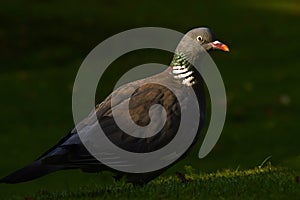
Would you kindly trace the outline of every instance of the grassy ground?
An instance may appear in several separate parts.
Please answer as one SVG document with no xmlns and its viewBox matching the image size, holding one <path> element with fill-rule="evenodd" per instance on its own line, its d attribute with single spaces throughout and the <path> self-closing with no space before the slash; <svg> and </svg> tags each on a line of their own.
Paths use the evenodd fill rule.
<svg viewBox="0 0 300 200">
<path fill-rule="evenodd" d="M 263 2 L 256 0 L 214 2 L 194 0 L 188 1 L 174 1 L 146 2 L 134 0 L 130 2 L 116 0 L 99 2 L 91 0 L 81 2 L 63 1 L 10 0 L 0 2 L 0 117 L 1 121 L 0 132 L 0 177 L 29 163 L 50 147 L 73 127 L 71 104 L 72 86 L 78 69 L 85 56 L 99 43 L 108 37 L 126 29 L 147 26 L 160 26 L 184 32 L 194 27 L 208 26 L 214 29 L 219 39 L 231 47 L 230 55 L 213 51 L 212 56 L 222 74 L 226 87 L 229 104 L 226 124 L 219 142 L 209 156 L 199 161 L 197 155 L 201 141 L 188 158 L 174 166 L 163 175 L 167 177 L 183 170 L 185 165 L 191 165 L 197 173 L 213 173 L 219 170 L 233 170 L 237 168 L 244 170 L 252 168 L 269 156 L 274 165 L 287 167 L 294 170 L 296 177 L 300 172 L 299 128 L 300 96 L 298 90 L 299 83 L 300 5 L 298 1 L 268 0 Z M 113 189 L 116 185 L 102 186 L 111 182 L 101 175 L 85 174 L 78 171 L 68 171 L 53 174 L 31 182 L 17 185 L 0 185 L 0 199 L 9 197 L 14 194 L 20 197 L 26 194 L 33 194 L 42 189 L 49 191 L 62 191 L 67 190 L 76 191 L 83 187 L 90 186 L 88 191 L 97 193 L 98 189 L 109 187 Z M 110 92 L 112 84 L 124 68 L 138 64 L 157 61 L 168 65 L 171 56 L 153 51 L 124 56 L 117 61 L 112 69 L 113 76 L 104 79 L 98 96 L 101 100 Z M 267 192 L 258 190 L 263 186 L 263 181 L 252 182 L 242 178 L 246 186 L 257 188 L 257 193 L 267 195 Z M 145 196 L 150 191 L 161 191 L 154 184 L 145 188 Z M 290 180 L 290 173 L 284 170 L 281 174 L 282 180 Z M 293 193 L 282 193 L 282 197 L 289 199 L 294 197 Z M 203 191 L 200 187 L 196 187 L 197 180 L 189 189 Z M 279 194 L 275 185 L 268 197 L 272 198 L 272 192 Z M 187 184 L 174 183 L 169 186 L 182 187 Z M 204 193 L 212 198 L 221 196 L 211 193 Z M 124 186 L 124 190 L 131 190 L 129 186 Z M 168 184 L 163 184 L 164 189 L 168 188 Z M 229 191 L 227 198 L 234 194 Z M 230 184 L 228 190 L 233 190 Z M 143 191 L 142 187 L 136 191 Z"/>
<path fill-rule="evenodd" d="M 46 189 L 41 190 L 35 194 L 30 194 L 22 196 L 13 196 L 8 199 L 18 199 L 23 198 L 29 200 L 42 199 L 40 200 L 61 199 L 75 200 L 84 199 L 154 199 L 241 199 L 282 199 L 288 197 L 291 199 L 298 199 L 300 194 L 299 180 L 299 176 L 295 176 L 295 173 L 290 170 L 282 168 L 277 168 L 269 165 L 265 167 L 259 167 L 252 169 L 240 171 L 238 169 L 234 171 L 230 170 L 220 171 L 213 173 L 206 173 L 196 174 L 193 170 L 191 166 L 186 166 L 186 172 L 183 174 L 177 172 L 177 176 L 161 177 L 145 186 L 135 186 L 122 182 L 115 182 L 105 186 L 99 186 L 98 184 L 88 185 L 74 189 L 62 190 L 50 192 Z"/>
</svg>

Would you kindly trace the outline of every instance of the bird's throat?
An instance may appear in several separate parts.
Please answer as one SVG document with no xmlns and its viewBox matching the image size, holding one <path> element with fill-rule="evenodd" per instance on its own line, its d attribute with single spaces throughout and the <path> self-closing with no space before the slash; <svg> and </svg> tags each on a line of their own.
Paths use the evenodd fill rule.
<svg viewBox="0 0 300 200">
<path fill-rule="evenodd" d="M 175 79 L 179 81 L 182 84 L 186 86 L 193 86 L 196 82 L 195 77 L 194 68 L 185 55 L 178 53 L 180 54 L 175 54 L 173 59 L 171 63 L 172 70 L 171 72 L 174 78 Z"/>
</svg>

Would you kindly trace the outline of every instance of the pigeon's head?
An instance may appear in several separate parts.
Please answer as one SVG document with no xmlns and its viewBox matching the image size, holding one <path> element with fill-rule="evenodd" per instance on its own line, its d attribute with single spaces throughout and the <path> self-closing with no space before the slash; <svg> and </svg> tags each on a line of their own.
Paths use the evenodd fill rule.
<svg viewBox="0 0 300 200">
<path fill-rule="evenodd" d="M 202 28 L 197 28 L 193 29 L 186 33 L 184 37 L 181 40 L 176 49 L 176 53 L 182 53 L 189 57 L 191 59 L 193 59 L 199 57 L 204 48 L 206 51 L 215 50 L 220 50 L 228 52 L 229 50 L 228 46 L 217 40 L 214 33 L 211 29 L 204 27 L 200 27 Z M 199 48 L 199 45 L 203 46 L 201 47 L 203 48 Z"/>
</svg>

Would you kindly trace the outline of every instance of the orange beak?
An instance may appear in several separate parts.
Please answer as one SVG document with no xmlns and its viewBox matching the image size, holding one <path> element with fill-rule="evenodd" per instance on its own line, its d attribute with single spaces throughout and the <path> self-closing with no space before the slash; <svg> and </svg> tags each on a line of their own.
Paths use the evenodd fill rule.
<svg viewBox="0 0 300 200">
<path fill-rule="evenodd" d="M 214 49 L 220 50 L 228 52 L 230 51 L 228 46 L 219 41 L 215 41 L 210 43 L 212 45 L 213 49 Z"/>
</svg>

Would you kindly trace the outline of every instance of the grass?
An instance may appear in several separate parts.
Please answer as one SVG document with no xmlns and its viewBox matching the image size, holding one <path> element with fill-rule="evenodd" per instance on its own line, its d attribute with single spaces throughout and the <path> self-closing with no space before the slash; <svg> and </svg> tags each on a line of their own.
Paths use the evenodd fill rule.
<svg viewBox="0 0 300 200">
<path fill-rule="evenodd" d="M 113 183 L 101 175 L 85 174 L 75 170 L 59 172 L 31 182 L 15 185 L 0 185 L 0 199 L 8 198 L 15 194 L 20 199 L 26 194 L 30 197 L 40 190 L 48 191 L 47 195 L 40 194 L 40 198 L 53 197 L 65 194 L 70 198 L 74 192 L 80 198 L 79 192 L 84 193 L 105 194 L 107 199 L 117 197 L 117 187 L 123 198 L 137 198 L 142 194 L 169 199 L 163 194 L 178 194 L 181 198 L 180 191 L 168 187 L 180 188 L 186 196 L 192 198 L 192 193 L 209 198 L 238 198 L 235 188 L 249 187 L 249 191 L 240 190 L 244 198 L 275 198 L 277 194 L 282 199 L 293 199 L 299 193 L 294 182 L 295 177 L 300 175 L 299 127 L 300 97 L 298 89 L 300 70 L 299 66 L 300 20 L 299 8 L 300 3 L 294 0 L 269 0 L 262 2 L 258 0 L 247 0 L 240 2 L 230 0 L 222 2 L 202 1 L 197 0 L 148 2 L 134 0 L 130 3 L 117 0 L 100 2 L 95 0 L 76 2 L 67 0 L 63 3 L 59 1 L 13 0 L 0 2 L 0 106 L 0 134 L 0 177 L 29 163 L 54 144 L 73 127 L 71 105 L 72 87 L 78 68 L 85 57 L 97 44 L 114 34 L 132 28 L 147 26 L 160 26 L 184 32 L 196 26 L 208 26 L 214 29 L 219 39 L 230 46 L 231 52 L 227 54 L 213 51 L 212 56 L 220 70 L 225 84 L 228 98 L 228 110 L 226 122 L 222 135 L 214 149 L 206 158 L 199 160 L 197 156 L 202 140 L 188 157 L 164 173 L 164 177 L 171 176 L 172 183 L 163 184 L 154 182 L 144 188 L 137 188 L 119 183 Z M 110 71 L 110 75 L 104 79 L 97 97 L 101 100 L 109 93 L 115 80 L 124 69 L 141 63 L 156 62 L 168 64 L 170 56 L 162 53 L 145 51 L 127 55 L 118 59 Z M 195 170 L 194 174 L 199 174 L 204 177 L 211 173 L 217 175 L 216 171 L 233 173 L 233 179 L 227 176 L 211 178 L 211 182 L 200 178 L 194 182 L 181 184 L 173 175 L 178 171 L 183 171 L 185 165 L 191 165 Z M 258 168 L 252 170 L 257 176 L 238 176 L 238 173 L 246 172 L 269 156 L 272 156 L 271 161 L 276 166 L 289 167 L 294 172 L 281 168 L 273 167 L 263 175 Z M 280 192 L 280 179 L 285 183 L 283 188 L 285 192 Z M 235 172 L 236 166 L 240 166 L 239 171 Z M 292 189 L 288 190 L 289 182 Z M 110 188 L 110 193 L 104 188 Z M 238 179 L 238 183 L 231 182 Z"/>
<path fill-rule="evenodd" d="M 218 171 L 214 173 L 195 173 L 191 166 L 185 166 L 185 173 L 180 175 L 181 179 L 174 175 L 173 176 L 161 177 L 156 179 L 145 186 L 133 186 L 122 181 L 113 183 L 109 185 L 103 186 L 95 184 L 66 190 L 51 191 L 42 190 L 33 195 L 29 194 L 22 197 L 18 196 L 13 197 L 10 199 L 23 199 L 33 200 L 38 199 L 42 200 L 59 199 L 73 200 L 86 199 L 129 199 L 200 199 L 282 199 L 289 196 L 289 199 L 298 199 L 300 194 L 300 186 L 299 179 L 294 172 L 285 168 L 272 167 L 270 163 L 263 167 L 257 167 L 253 169 L 243 170 L 230 170 Z"/>
</svg>

